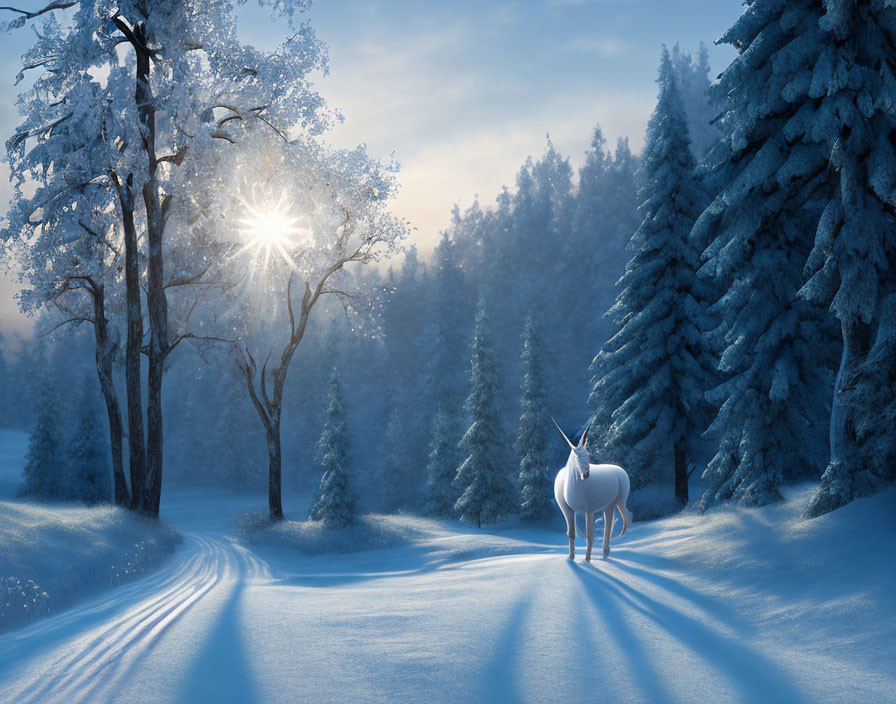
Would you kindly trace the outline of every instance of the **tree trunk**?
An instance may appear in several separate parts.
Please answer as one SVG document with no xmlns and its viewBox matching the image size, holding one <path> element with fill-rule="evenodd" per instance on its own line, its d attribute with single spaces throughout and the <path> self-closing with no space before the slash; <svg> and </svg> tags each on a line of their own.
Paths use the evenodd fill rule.
<svg viewBox="0 0 896 704">
<path fill-rule="evenodd" d="M 141 368 L 141 351 L 143 330 L 137 233 L 134 218 L 133 175 L 129 175 L 124 184 L 116 183 L 122 214 L 125 250 L 126 311 L 127 327 L 125 365 L 129 451 L 129 462 L 131 485 L 131 507 L 140 511 L 146 473 L 146 456 L 143 419 Z"/>
<path fill-rule="evenodd" d="M 674 483 L 675 501 L 682 509 L 689 503 L 689 493 L 686 455 L 680 443 L 676 442 L 673 447 L 674 461 Z"/>
<path fill-rule="evenodd" d="M 285 519 L 282 506 L 282 458 L 279 413 L 276 413 L 276 420 L 272 420 L 270 428 L 267 434 L 267 440 L 269 455 L 269 512 L 271 521 L 280 521 Z"/>
<path fill-rule="evenodd" d="M 150 57 L 148 51 L 137 48 L 136 90 L 135 95 L 141 126 L 142 143 L 147 156 L 148 178 L 143 187 L 143 197 L 146 213 L 148 252 L 147 283 L 147 302 L 150 336 L 148 351 L 146 478 L 141 510 L 150 515 L 158 517 L 160 502 L 163 466 L 163 425 L 161 392 L 165 360 L 168 350 L 167 300 L 164 284 L 163 259 L 163 240 L 164 222 L 157 175 L 158 164 L 155 146 L 156 129 L 154 103 L 150 83 Z M 145 25 L 141 23 L 135 27 L 134 33 L 143 47 L 147 46 Z"/>
<path fill-rule="evenodd" d="M 96 367 L 107 410 L 109 425 L 114 488 L 114 499 L 116 506 L 130 506 L 130 497 L 123 469 L 123 431 L 121 413 L 113 379 L 112 361 L 114 350 L 108 339 L 108 326 L 104 308 L 104 285 L 94 283 L 93 291 L 95 340 L 96 348 Z"/>
<path fill-rule="evenodd" d="M 851 472 L 857 460 L 857 443 L 853 426 L 849 395 L 855 371 L 864 359 L 867 353 L 870 339 L 870 331 L 867 326 L 857 321 L 841 322 L 843 345 L 841 361 L 836 378 L 831 412 L 830 437 L 831 463 L 845 467 Z"/>
</svg>

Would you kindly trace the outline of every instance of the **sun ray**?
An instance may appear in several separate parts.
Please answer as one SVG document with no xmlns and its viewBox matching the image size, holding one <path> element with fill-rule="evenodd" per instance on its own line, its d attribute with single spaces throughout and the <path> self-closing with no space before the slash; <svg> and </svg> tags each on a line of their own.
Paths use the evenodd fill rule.
<svg viewBox="0 0 896 704">
<path fill-rule="evenodd" d="M 278 198 L 267 203 L 251 202 L 241 198 L 244 216 L 238 220 L 241 235 L 245 242 L 236 250 L 234 256 L 250 255 L 253 262 L 250 268 L 263 275 L 268 273 L 274 264 L 274 252 L 277 259 L 282 259 L 294 271 L 300 270 L 294 254 L 301 248 L 303 241 L 309 239 L 311 232 L 309 228 L 301 226 L 302 218 L 291 210 L 288 194 L 283 190 Z"/>
</svg>

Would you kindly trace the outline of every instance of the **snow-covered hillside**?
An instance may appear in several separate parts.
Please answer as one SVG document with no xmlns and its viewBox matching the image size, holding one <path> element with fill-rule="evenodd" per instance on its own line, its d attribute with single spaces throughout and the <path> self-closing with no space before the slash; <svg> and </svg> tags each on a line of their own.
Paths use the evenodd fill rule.
<svg viewBox="0 0 896 704">
<path fill-rule="evenodd" d="M 179 541 L 178 533 L 170 527 L 138 517 L 125 510 L 109 506 L 87 508 L 71 505 L 49 505 L 0 501 L 0 632 L 27 624 L 50 614 L 58 613 L 80 599 L 133 580 L 155 569 L 170 556 Z"/>
<path fill-rule="evenodd" d="M 78 600 L 132 580 L 158 567 L 173 551 L 179 539 L 174 529 L 143 520 L 126 511 L 107 506 L 89 508 L 75 505 L 41 504 L 13 501 L 22 482 L 22 471 L 28 438 L 26 433 L 0 429 L 0 632 L 19 627 L 69 607 Z"/>
<path fill-rule="evenodd" d="M 244 545 L 237 538 L 237 518 L 265 499 L 195 490 L 170 495 L 162 516 L 184 532 L 186 542 L 168 568 L 99 599 L 0 638 L 0 699 L 22 702 L 397 701 L 461 702 L 591 700 L 629 702 L 789 702 L 892 701 L 896 692 L 896 618 L 891 587 L 896 581 L 896 490 L 865 499 L 811 522 L 800 517 L 814 486 L 791 488 L 786 503 L 759 509 L 724 508 L 637 524 L 615 544 L 609 559 L 586 564 L 565 559 L 565 538 L 561 532 L 520 528 L 518 524 L 480 531 L 461 524 L 403 517 L 379 519 L 403 545 L 361 552 L 312 555 L 297 551 L 315 537 L 294 531 Z M 292 496 L 287 505 L 296 516 L 305 508 Z"/>
</svg>

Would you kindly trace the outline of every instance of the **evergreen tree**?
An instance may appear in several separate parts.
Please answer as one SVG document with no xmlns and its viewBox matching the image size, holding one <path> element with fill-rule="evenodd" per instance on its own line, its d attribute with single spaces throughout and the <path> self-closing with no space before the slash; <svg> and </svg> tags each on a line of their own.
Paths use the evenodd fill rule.
<svg viewBox="0 0 896 704">
<path fill-rule="evenodd" d="M 78 421 L 68 448 L 68 456 L 71 480 L 67 488 L 69 498 L 90 504 L 111 501 L 111 471 L 105 441 L 105 433 L 96 412 L 93 395 L 89 393 L 84 393 L 78 411 Z"/>
<path fill-rule="evenodd" d="M 881 443 L 892 443 L 893 427 L 868 421 L 868 416 L 885 415 L 888 405 L 868 408 L 878 389 L 877 381 L 890 376 L 896 364 L 896 348 L 878 343 L 889 338 L 896 284 L 892 268 L 896 258 L 896 217 L 893 210 L 896 187 L 896 79 L 892 63 L 893 47 L 896 42 L 896 8 L 890 2 L 827 2 L 817 25 L 801 33 L 800 40 L 811 42 L 811 50 L 791 51 L 793 63 L 801 67 L 810 53 L 812 77 L 784 90 L 783 96 L 801 107 L 798 121 L 787 130 L 789 142 L 816 142 L 827 161 L 824 167 L 835 183 L 820 217 L 807 267 L 814 273 L 800 294 L 818 304 L 830 307 L 841 326 L 842 354 L 835 384 L 830 427 L 830 461 L 822 477 L 822 486 L 810 504 L 808 515 L 817 516 L 878 489 L 896 477 L 896 465 L 877 453 Z M 814 19 L 816 2 L 799 14 Z"/>
<path fill-rule="evenodd" d="M 420 483 L 421 477 L 413 475 L 413 468 L 418 466 L 408 461 L 407 451 L 409 444 L 403 420 L 403 413 L 397 408 L 393 408 L 388 417 L 384 435 L 382 439 L 384 462 L 378 489 L 381 499 L 380 503 L 382 511 L 390 513 L 396 511 L 407 503 L 415 493 L 416 486 Z"/>
<path fill-rule="evenodd" d="M 865 149 L 872 134 L 883 135 L 890 99 L 880 92 L 864 92 L 866 78 L 889 69 L 868 67 L 888 51 L 875 41 L 883 35 L 873 21 L 840 35 L 829 23 L 852 12 L 875 16 L 866 3 L 835 5 L 804 0 L 788 4 L 755 0 L 722 39 L 741 52 L 712 89 L 724 102 L 724 137 L 710 153 L 707 181 L 717 195 L 695 226 L 693 237 L 706 249 L 704 270 L 724 294 L 715 307 L 723 321 L 714 337 L 721 345 L 720 369 L 727 381 L 708 396 L 720 410 L 709 434 L 719 449 L 704 475 L 710 484 L 702 505 L 731 498 L 749 504 L 763 504 L 780 498 L 778 487 L 789 471 L 817 476 L 827 461 L 833 342 L 827 312 L 839 285 L 857 281 L 838 270 L 835 239 L 845 231 L 862 232 L 841 250 L 841 261 L 853 261 L 863 281 L 846 307 L 831 309 L 845 321 L 856 302 L 871 323 L 881 300 L 876 282 L 883 276 L 879 263 L 886 258 L 882 239 L 894 224 L 889 216 L 840 207 L 841 198 L 858 186 L 874 211 L 873 172 L 880 156 L 890 165 L 892 149 L 879 142 L 874 150 Z M 819 275 L 805 284 L 806 261 L 823 267 Z M 832 482 L 836 493 L 849 497 L 848 483 Z M 865 112 L 876 118 L 845 124 Z M 814 230 L 818 230 L 816 253 L 810 258 Z M 847 211 L 852 224 L 843 229 L 841 215 Z M 870 53 L 858 57 L 856 47 L 866 47 Z M 839 183 L 845 165 L 850 174 Z M 852 159 L 861 153 L 861 167 Z"/>
<path fill-rule="evenodd" d="M 580 293 L 579 298 L 570 302 L 581 307 L 569 319 L 577 325 L 585 325 L 585 334 L 597 340 L 605 340 L 613 334 L 612 326 L 600 314 L 613 306 L 615 284 L 624 271 L 626 262 L 626 245 L 640 224 L 638 216 L 638 193 L 635 183 L 637 160 L 631 153 L 627 140 L 617 140 L 615 155 L 611 157 L 599 128 L 595 128 L 591 150 L 587 151 L 585 165 L 580 169 L 574 232 L 581 241 L 576 255 L 568 258 L 572 261 L 584 260 L 585 268 L 571 277 L 568 272 L 559 272 L 563 279 L 573 284 Z M 583 361 L 586 365 L 590 359 L 586 357 Z"/>
<path fill-rule="evenodd" d="M 472 422 L 460 443 L 468 455 L 458 470 L 455 482 L 462 493 L 455 505 L 455 510 L 462 520 L 473 521 L 479 526 L 484 522 L 495 522 L 512 513 L 515 509 L 514 482 L 502 459 L 497 408 L 498 379 L 492 355 L 484 299 L 480 297 L 476 318 L 470 374 L 470 392 L 465 406 Z"/>
<path fill-rule="evenodd" d="M 352 487 L 348 466 L 350 459 L 350 443 L 348 435 L 348 424 L 341 386 L 335 369 L 330 379 L 329 400 L 324 428 L 318 444 L 318 453 L 317 460 L 322 472 L 317 499 L 313 503 L 310 512 L 310 519 L 324 522 L 331 527 L 343 527 L 355 522 L 359 503 Z"/>
<path fill-rule="evenodd" d="M 715 123 L 715 119 L 721 111 L 711 102 L 710 91 L 710 68 L 706 46 L 701 42 L 697 56 L 693 56 L 689 51 L 681 49 L 677 43 L 673 48 L 671 59 L 677 75 L 677 82 L 687 119 L 692 152 L 698 163 L 709 150 L 722 136 L 722 132 Z"/>
<path fill-rule="evenodd" d="M 531 315 L 527 320 L 523 336 L 523 349 L 522 356 L 524 372 L 522 383 L 521 413 L 518 429 L 515 449 L 522 458 L 520 465 L 520 477 L 522 496 L 520 511 L 521 518 L 530 522 L 541 522 L 555 513 L 552 478 L 550 474 L 547 452 L 550 417 L 546 411 L 541 364 L 541 350 Z"/>
<path fill-rule="evenodd" d="M 62 441 L 60 435 L 60 415 L 57 408 L 58 401 L 51 392 L 49 385 L 45 384 L 39 390 L 36 419 L 30 435 L 24 470 L 24 481 L 19 493 L 21 497 L 53 500 L 63 498 L 68 478 L 68 467 L 62 452 Z"/>
<path fill-rule="evenodd" d="M 433 422 L 432 435 L 426 471 L 426 479 L 427 501 L 423 512 L 429 515 L 446 517 L 451 515 L 458 497 L 458 493 L 454 485 L 458 462 L 458 451 L 457 430 L 459 426 L 454 409 L 441 407 L 437 411 Z"/>
<path fill-rule="evenodd" d="M 463 379 L 464 335 L 460 334 L 463 329 L 463 278 L 454 241 L 445 233 L 435 251 L 433 265 L 434 271 L 426 337 L 431 343 L 427 373 L 428 387 L 432 395 L 432 402 L 436 410 L 431 426 L 429 448 L 426 466 L 426 513 L 439 516 L 449 516 L 459 495 L 452 484 L 460 461 L 458 445 L 462 432 L 460 412 Z"/>
<path fill-rule="evenodd" d="M 641 175 L 642 223 L 628 247 L 635 253 L 619 283 L 620 292 L 610 313 L 620 330 L 598 353 L 593 366 L 597 378 L 591 397 L 597 418 L 610 420 L 604 431 L 605 450 L 631 470 L 633 488 L 659 478 L 657 470 L 673 461 L 676 501 L 682 505 L 688 503 L 687 460 L 697 449 L 697 442 L 709 419 L 701 393 L 710 386 L 712 363 L 701 329 L 703 312 L 696 272 L 698 259 L 689 242 L 689 232 L 700 211 L 701 197 L 694 179 L 694 165 L 685 118 L 668 52 L 664 46 L 659 73 L 660 98 L 649 123 Z"/>
</svg>

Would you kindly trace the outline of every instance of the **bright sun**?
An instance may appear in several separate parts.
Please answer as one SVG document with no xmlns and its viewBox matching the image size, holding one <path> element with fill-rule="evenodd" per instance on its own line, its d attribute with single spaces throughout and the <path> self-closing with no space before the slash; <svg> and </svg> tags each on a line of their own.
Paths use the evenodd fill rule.
<svg viewBox="0 0 896 704">
<path fill-rule="evenodd" d="M 252 251 L 260 261 L 262 271 L 267 271 L 273 253 L 281 256 L 294 270 L 298 268 L 290 252 L 295 250 L 301 243 L 296 239 L 308 234 L 308 228 L 299 227 L 300 218 L 291 211 L 285 192 L 275 204 L 259 204 L 243 203 L 247 215 L 239 221 L 242 226 L 241 233 L 245 242 L 238 253 Z"/>
</svg>

